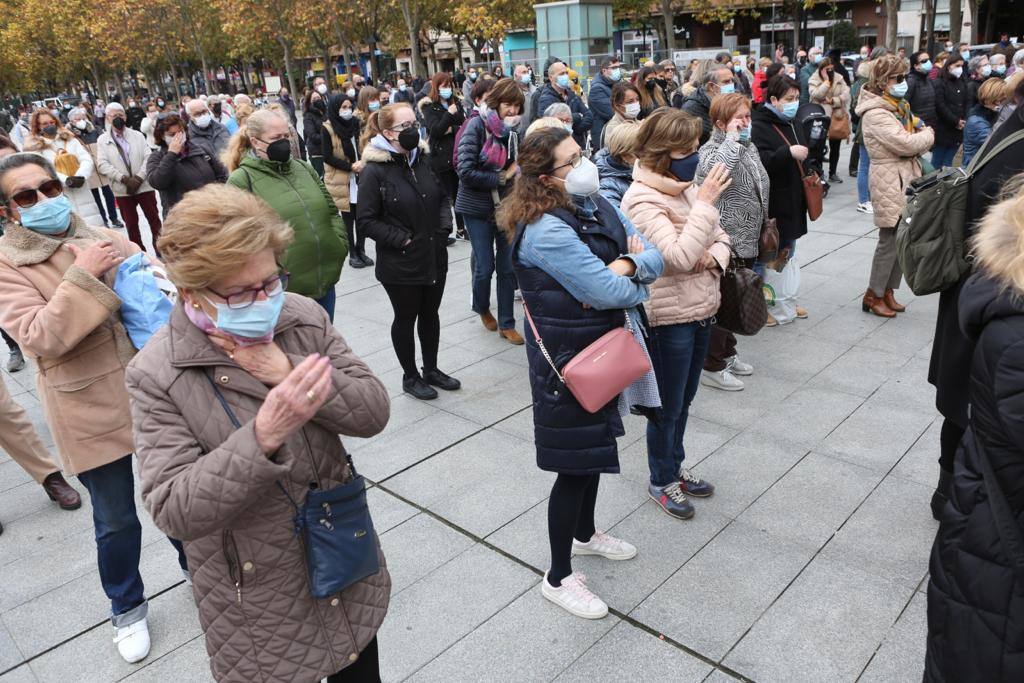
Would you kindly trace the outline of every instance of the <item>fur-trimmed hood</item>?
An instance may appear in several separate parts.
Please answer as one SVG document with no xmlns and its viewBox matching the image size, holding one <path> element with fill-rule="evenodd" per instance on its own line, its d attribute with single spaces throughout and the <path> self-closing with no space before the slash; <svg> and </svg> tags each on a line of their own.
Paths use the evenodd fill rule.
<svg viewBox="0 0 1024 683">
<path fill-rule="evenodd" d="M 988 277 L 998 281 L 1006 288 L 1013 288 L 1018 297 L 1024 297 L 1024 217 L 1024 184 L 1016 183 L 1016 192 L 1008 194 L 1009 198 L 994 205 L 981 221 L 973 239 L 972 250 L 977 263 Z"/>
<path fill-rule="evenodd" d="M 369 141 L 365 146 L 360 157 L 365 163 L 387 163 L 396 161 L 400 153 L 386 149 L 376 144 L 377 136 Z M 428 143 L 421 138 L 419 144 L 419 155 L 428 155 L 430 151 Z"/>
</svg>

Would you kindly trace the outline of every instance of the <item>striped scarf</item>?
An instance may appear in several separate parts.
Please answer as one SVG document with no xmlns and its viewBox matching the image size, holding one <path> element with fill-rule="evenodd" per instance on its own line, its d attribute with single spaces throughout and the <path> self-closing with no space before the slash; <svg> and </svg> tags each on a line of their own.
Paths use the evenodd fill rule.
<svg viewBox="0 0 1024 683">
<path fill-rule="evenodd" d="M 908 103 L 905 98 L 897 99 L 886 92 L 882 98 L 888 103 L 892 105 L 896 108 L 895 116 L 899 119 L 901 123 L 908 132 L 912 133 L 915 131 L 914 122 L 915 118 Z"/>
</svg>

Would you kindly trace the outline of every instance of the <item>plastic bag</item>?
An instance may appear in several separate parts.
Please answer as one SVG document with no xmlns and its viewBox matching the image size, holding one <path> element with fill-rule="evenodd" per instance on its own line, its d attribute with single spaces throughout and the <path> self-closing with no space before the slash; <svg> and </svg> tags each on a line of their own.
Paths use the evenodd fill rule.
<svg viewBox="0 0 1024 683">
<path fill-rule="evenodd" d="M 780 272 L 770 267 L 765 268 L 764 285 L 764 292 L 769 314 L 780 324 L 792 322 L 796 316 L 796 299 L 800 282 L 800 268 L 795 258 L 789 258 Z"/>
<path fill-rule="evenodd" d="M 154 262 L 144 253 L 137 253 L 124 261 L 118 269 L 113 288 L 122 301 L 120 312 L 122 320 L 131 341 L 136 349 L 141 349 L 153 334 L 166 323 L 173 308 L 176 297 L 176 291 L 160 265 Z"/>
</svg>

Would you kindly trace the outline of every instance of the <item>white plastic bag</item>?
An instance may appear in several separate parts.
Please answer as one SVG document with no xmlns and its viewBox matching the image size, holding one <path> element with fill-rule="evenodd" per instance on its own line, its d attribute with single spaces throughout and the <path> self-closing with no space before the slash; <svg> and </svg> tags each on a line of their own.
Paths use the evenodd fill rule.
<svg viewBox="0 0 1024 683">
<path fill-rule="evenodd" d="M 800 270 L 799 265 L 794 258 L 790 258 L 781 272 L 777 271 L 770 267 L 765 268 L 764 285 L 764 292 L 769 314 L 780 324 L 785 324 L 793 321 L 796 316 L 796 300 L 800 282 Z"/>
</svg>

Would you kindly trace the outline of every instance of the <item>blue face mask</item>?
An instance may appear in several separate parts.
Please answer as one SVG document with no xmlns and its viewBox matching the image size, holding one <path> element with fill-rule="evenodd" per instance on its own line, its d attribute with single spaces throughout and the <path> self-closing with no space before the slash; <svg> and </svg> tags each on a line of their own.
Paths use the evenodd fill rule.
<svg viewBox="0 0 1024 683">
<path fill-rule="evenodd" d="M 1006 66 L 1004 65 L 998 65 L 993 67 L 993 70 L 996 74 L 1001 76 L 1001 75 L 1005 74 L 1006 70 Z"/>
<path fill-rule="evenodd" d="M 906 80 L 903 81 L 894 85 L 889 88 L 889 94 L 898 99 L 904 98 L 908 90 L 908 84 Z"/>
<path fill-rule="evenodd" d="M 791 102 L 783 103 L 782 109 L 780 113 L 785 120 L 792 120 L 796 115 L 800 105 L 799 101 L 795 101 Z"/>
<path fill-rule="evenodd" d="M 521 75 L 520 79 L 522 83 L 528 85 L 532 83 L 532 75 L 528 72 Z"/>
<path fill-rule="evenodd" d="M 749 141 L 751 136 L 752 128 L 752 124 L 748 124 L 748 126 L 744 128 L 739 130 L 739 134 L 740 140 L 745 141 Z"/>
<path fill-rule="evenodd" d="M 727 84 L 719 86 L 719 90 L 720 94 L 731 94 L 735 92 L 735 86 L 732 82 Z"/>
<path fill-rule="evenodd" d="M 735 64 L 733 67 L 734 73 L 738 73 L 742 72 L 743 68 L 741 64 Z"/>
<path fill-rule="evenodd" d="M 260 339 L 272 334 L 276 325 L 284 303 L 284 292 L 283 290 L 262 300 L 257 300 L 247 307 L 239 309 L 230 308 L 226 303 L 219 303 L 209 302 L 216 308 L 217 318 L 214 324 L 217 328 L 228 334 L 246 339 Z"/>
<path fill-rule="evenodd" d="M 369 111 L 374 112 L 380 109 L 380 102 L 378 101 L 372 101 L 368 103 L 368 107 Z"/>
<path fill-rule="evenodd" d="M 669 172 L 679 180 L 685 182 L 691 182 L 695 176 L 700 161 L 698 153 L 693 153 L 681 159 L 672 159 L 670 163 Z"/>
<path fill-rule="evenodd" d="M 453 92 L 451 88 L 444 87 L 439 90 L 441 98 L 447 100 L 451 98 Z"/>
<path fill-rule="evenodd" d="M 66 232 L 69 228 L 72 209 L 71 201 L 62 193 L 56 197 L 43 200 L 30 207 L 19 208 L 20 222 L 22 226 L 35 232 L 46 235 L 56 235 Z"/>
<path fill-rule="evenodd" d="M 563 89 L 567 89 L 569 86 L 569 78 L 568 73 L 559 75 L 556 79 L 556 84 Z"/>
<path fill-rule="evenodd" d="M 925 62 L 918 65 L 919 72 L 926 73 L 930 72 L 933 67 L 933 65 L 930 60 Z"/>
<path fill-rule="evenodd" d="M 611 70 L 611 74 L 610 76 L 611 80 L 616 82 L 621 80 L 621 68 L 616 68 Z"/>
<path fill-rule="evenodd" d="M 970 59 L 970 52 L 968 51 L 963 51 L 959 54 L 965 62 L 969 61 Z"/>
</svg>

